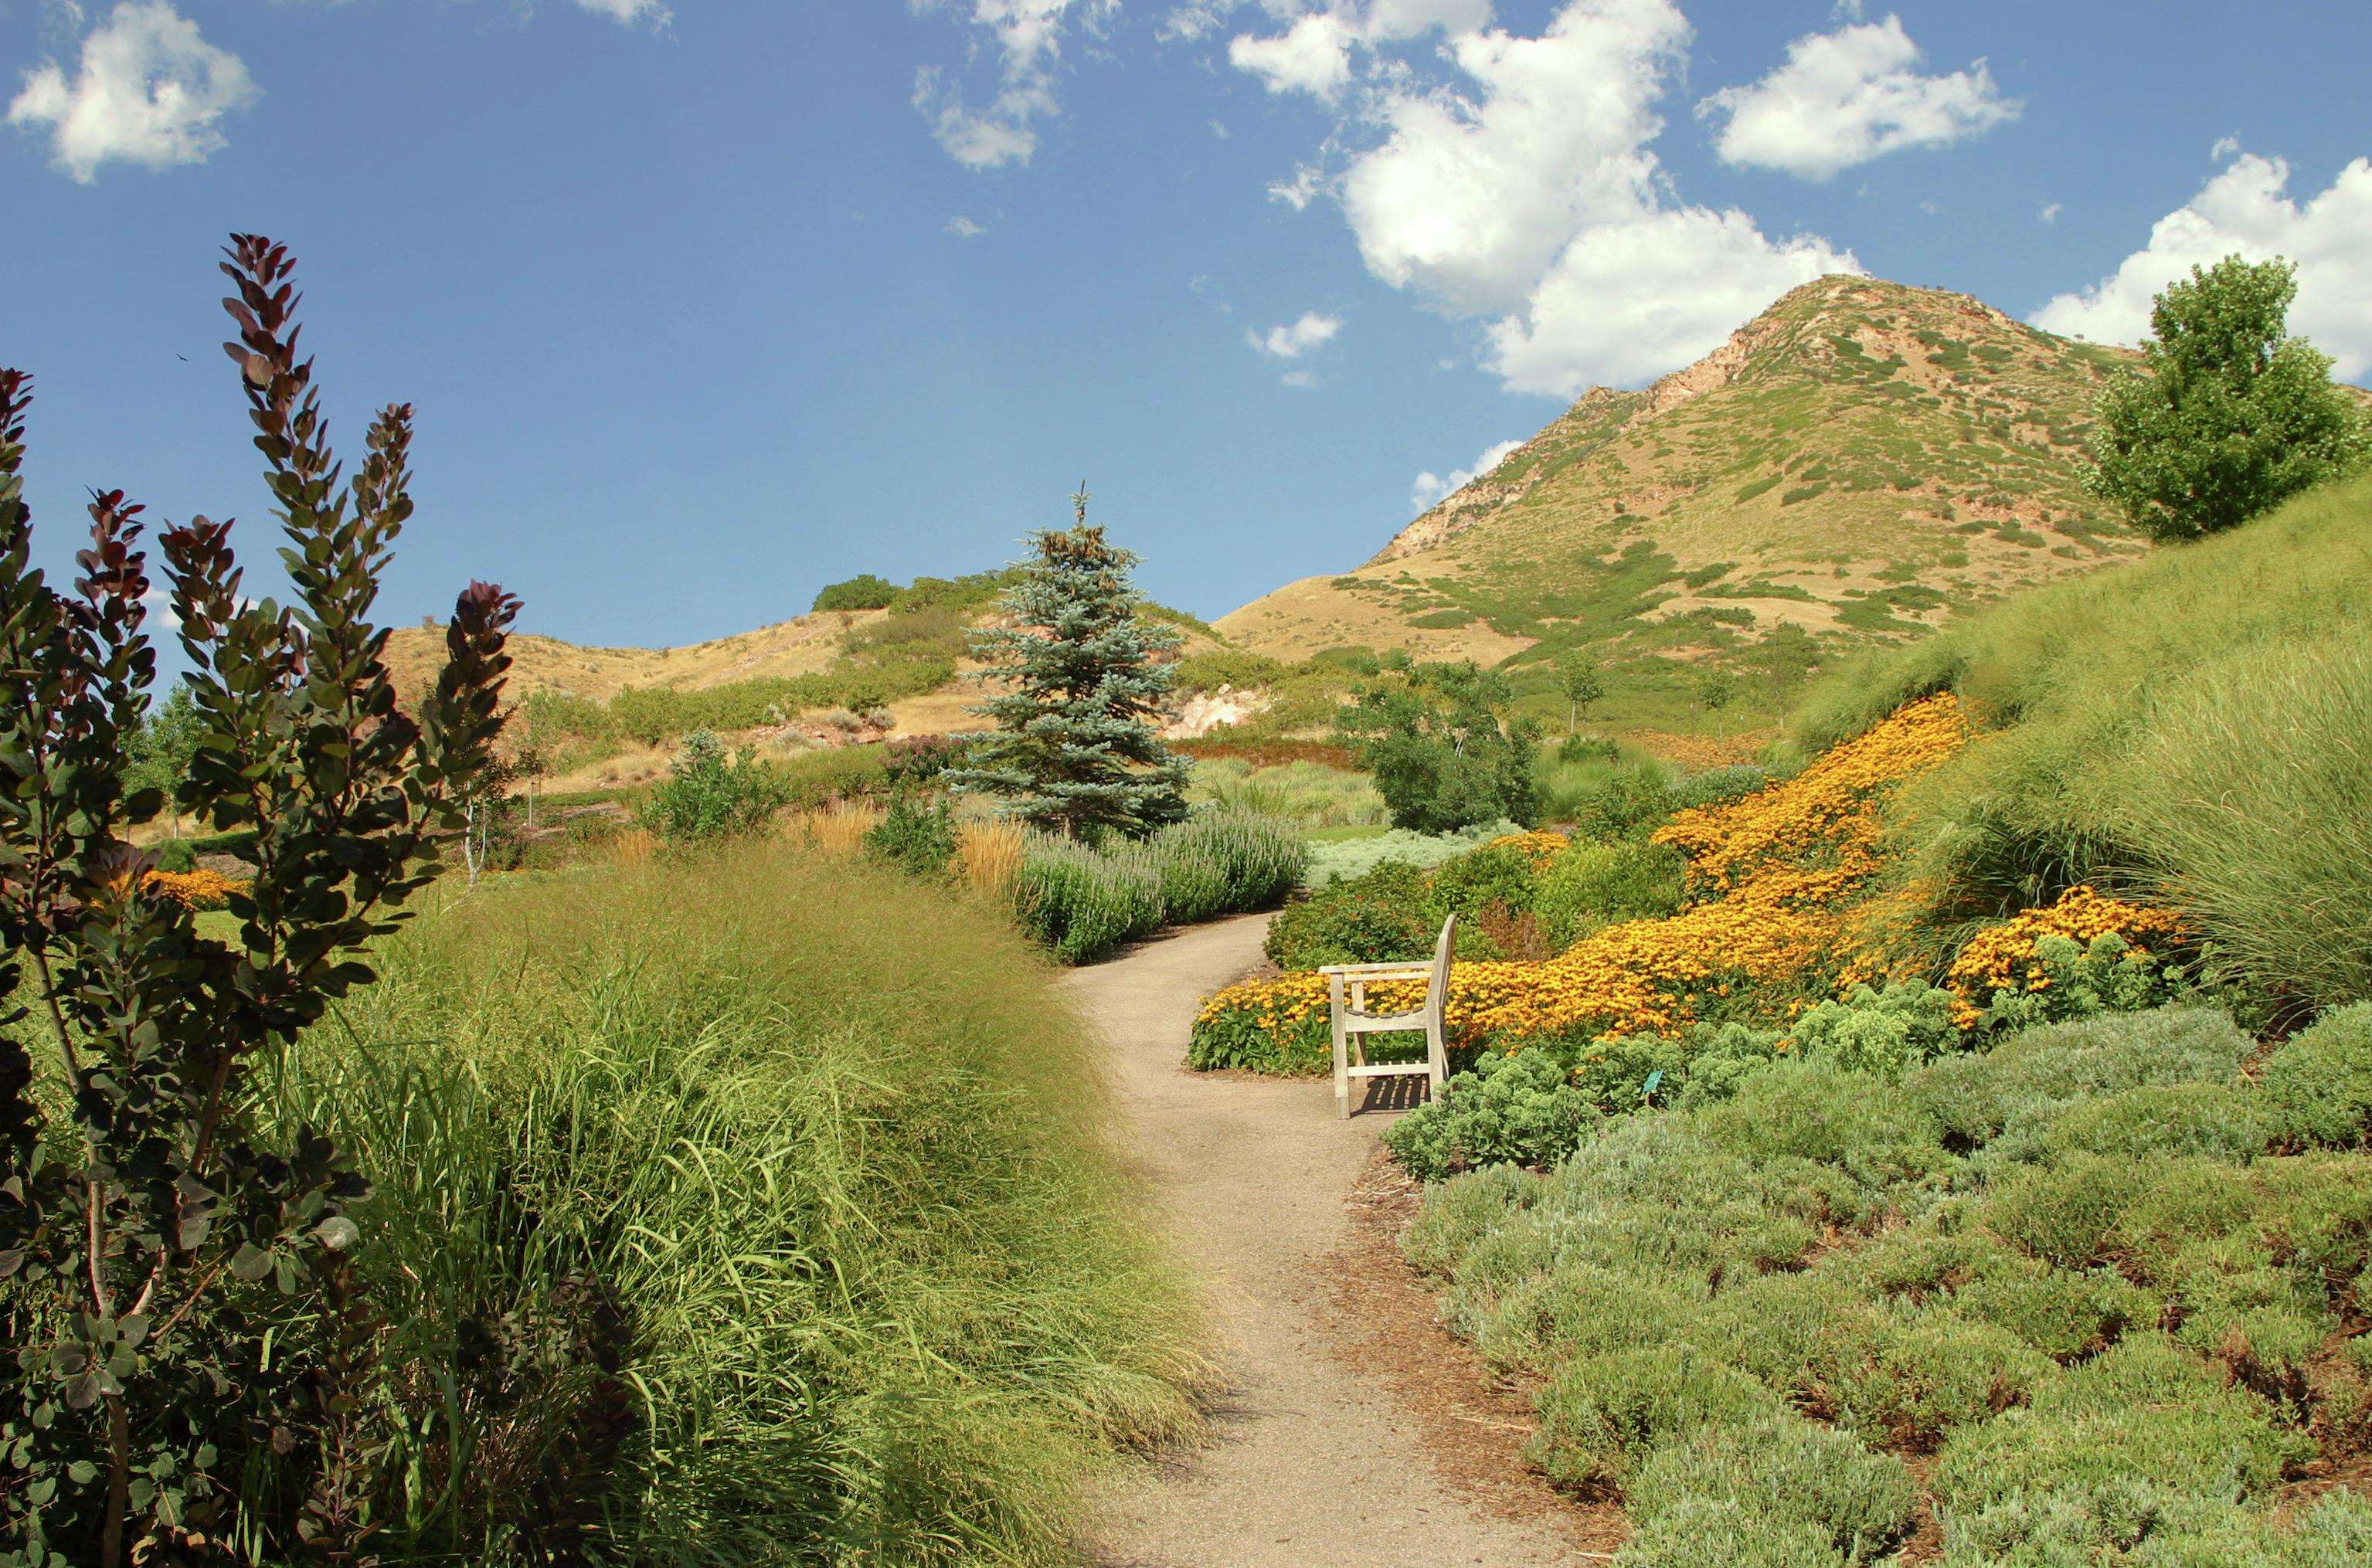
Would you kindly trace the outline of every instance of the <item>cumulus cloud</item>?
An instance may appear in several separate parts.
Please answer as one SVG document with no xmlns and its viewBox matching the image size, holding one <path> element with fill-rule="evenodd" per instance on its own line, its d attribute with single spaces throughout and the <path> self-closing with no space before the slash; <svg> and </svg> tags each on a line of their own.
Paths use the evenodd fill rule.
<svg viewBox="0 0 2372 1568">
<path fill-rule="evenodd" d="M 73 74 L 52 60 L 25 73 L 22 89 L 8 107 L 7 122 L 24 131 L 50 135 L 53 165 L 80 182 L 90 183 L 108 162 L 129 162 L 154 168 L 202 162 L 227 144 L 219 122 L 251 104 L 259 94 L 238 57 L 203 40 L 196 25 L 179 15 L 168 0 L 126 0 L 85 39 Z"/>
<path fill-rule="evenodd" d="M 1323 13 L 1303 17 L 1283 34 L 1266 37 L 1246 34 L 1234 37 L 1229 45 L 1229 61 L 1236 68 L 1261 77 L 1271 94 L 1305 91 L 1331 102 L 1351 81 L 1351 47 L 1355 36 L 1340 17 Z"/>
<path fill-rule="evenodd" d="M 1337 124 L 1318 156 L 1270 188 L 1275 198 L 1300 208 L 1326 195 L 1338 201 L 1370 273 L 1449 314 L 1484 318 L 1485 360 L 1511 389 L 1569 397 L 1597 380 L 1634 384 L 1701 356 L 1778 294 L 1824 273 L 1860 271 L 1852 254 L 1814 237 L 1770 238 L 1746 214 L 1686 204 L 1648 145 L 1664 125 L 1657 109 L 1684 64 L 1692 30 L 1672 0 L 1565 0 L 1538 38 L 1487 26 L 1488 6 L 1454 0 L 1409 0 L 1402 6 L 1331 7 L 1325 13 L 1355 33 Z M 1431 28 L 1448 31 L 1434 49 L 1389 52 L 1387 34 L 1416 38 Z"/>
<path fill-rule="evenodd" d="M 2016 117 L 2022 105 L 2001 96 L 1983 60 L 1947 75 L 1920 74 L 1921 52 L 1894 15 L 1882 21 L 1847 26 L 1831 33 L 1807 35 L 1789 44 L 1786 61 L 1755 84 L 1716 91 L 1696 107 L 1699 116 L 1722 122 L 1716 147 L 1726 163 L 1778 169 L 1823 181 L 1842 170 L 1904 148 L 1947 145 Z"/>
<path fill-rule="evenodd" d="M 2038 214 L 2039 220 L 2045 225 L 2054 224 L 2064 209 L 2063 204 L 2057 202 L 2049 202 L 2040 207 Z"/>
<path fill-rule="evenodd" d="M 1333 0 L 1332 4 L 1295 16 L 1284 32 L 1267 35 L 1242 33 L 1230 40 L 1229 64 L 1262 78 L 1271 93 L 1306 92 L 1331 103 L 1353 80 L 1355 53 L 1439 31 L 1455 34 L 1482 28 L 1492 19 L 1492 0 Z M 1180 36 L 1196 36 L 1216 26 L 1222 14 L 1211 0 L 1173 12 L 1168 23 Z M 1271 0 L 1268 10 L 1290 16 L 1297 7 L 1296 0 Z"/>
<path fill-rule="evenodd" d="M 1343 324 L 1339 318 L 1307 311 L 1295 321 L 1272 327 L 1265 334 L 1248 330 L 1245 339 L 1254 349 L 1270 357 L 1287 360 L 1296 359 L 1335 339 Z"/>
<path fill-rule="evenodd" d="M 1422 514 L 1476 479 L 1492 471 L 1523 443 L 1519 440 L 1510 439 L 1493 446 L 1478 456 L 1469 467 L 1453 470 L 1445 478 L 1428 470 L 1420 471 L 1413 483 L 1409 503 L 1413 511 Z"/>
<path fill-rule="evenodd" d="M 2372 159 L 2357 158 L 2341 170 L 2329 188 L 2301 204 L 2287 194 L 2290 167 L 2281 158 L 2239 153 L 2186 204 L 2155 223 L 2147 243 L 2091 288 L 2059 295 L 2032 315 L 2034 324 L 2054 332 L 2108 343 L 2134 344 L 2149 334 L 2153 296 L 2196 264 L 2208 265 L 2235 252 L 2253 261 L 2285 256 L 2297 265 L 2298 294 L 2289 317 L 2290 328 L 2334 357 L 2339 377 L 2358 381 L 2372 368 L 2372 251 L 2364 241 L 2372 232 Z"/>
<path fill-rule="evenodd" d="M 985 104 L 974 105 L 943 67 L 927 65 L 918 69 L 911 100 L 931 124 L 934 135 L 957 161 L 979 169 L 1030 161 L 1037 144 L 1036 121 L 1058 111 L 1056 91 L 1064 40 L 1074 27 L 1095 33 L 1120 9 L 1117 0 L 913 0 L 915 9 L 957 8 L 994 46 L 999 64 L 996 89 Z"/>
<path fill-rule="evenodd" d="M 958 215 L 949 218 L 943 230 L 949 235 L 965 239 L 975 238 L 986 232 L 985 226 L 963 215 Z"/>
</svg>

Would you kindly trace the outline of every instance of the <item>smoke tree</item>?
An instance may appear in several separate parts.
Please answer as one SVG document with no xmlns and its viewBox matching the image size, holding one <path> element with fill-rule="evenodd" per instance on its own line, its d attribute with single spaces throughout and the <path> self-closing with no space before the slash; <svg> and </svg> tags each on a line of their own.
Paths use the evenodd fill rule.
<svg viewBox="0 0 2372 1568">
<path fill-rule="evenodd" d="M 1075 527 L 1033 533 L 1018 578 L 1000 599 L 1005 622 L 974 633 L 973 650 L 989 678 L 1008 685 L 972 710 L 995 721 L 996 728 L 974 742 L 967 765 L 948 772 L 953 789 L 1002 796 L 1013 815 L 1039 828 L 1090 842 L 1112 832 L 1137 837 L 1183 817 L 1186 765 L 1164 747 L 1155 723 L 1174 675 L 1163 659 L 1180 645 L 1180 633 L 1140 619 L 1131 572 L 1140 558 L 1108 542 L 1102 528 L 1086 523 L 1087 492 L 1074 494 Z"/>
<path fill-rule="evenodd" d="M 248 598 L 227 523 L 197 517 L 158 534 L 198 736 L 175 805 L 225 830 L 254 830 L 255 878 L 230 900 L 227 935 L 150 890 L 130 831 L 163 808 L 159 789 L 125 783 L 124 751 L 154 682 L 140 505 L 99 492 L 71 591 L 53 589 L 30 563 L 32 531 L 21 482 L 29 378 L 0 369 L 0 1001 L 20 999 L 0 1024 L 0 1328 L 17 1373 L 0 1398 L 0 1561 L 35 1564 L 190 1561 L 240 1547 L 266 1560 L 354 1561 L 372 1453 L 358 1439 L 353 1379 L 371 1337 L 347 1257 L 363 1237 L 348 1212 L 365 1188 L 317 1132 L 268 1130 L 256 1105 L 254 1068 L 374 974 L 366 952 L 435 871 L 433 834 L 451 827 L 451 791 L 481 770 L 494 736 L 515 598 L 484 583 L 461 593 L 447 630 L 448 663 L 412 714 L 399 709 L 372 610 L 390 547 L 409 515 L 410 408 L 390 406 L 369 425 L 365 459 L 346 481 L 297 343 L 291 257 L 269 239 L 237 235 L 227 250 L 237 364 L 282 531 L 292 603 Z M 25 1041 L 54 1059 L 37 1075 Z M 266 1503 L 238 1510 L 240 1488 Z"/>
</svg>

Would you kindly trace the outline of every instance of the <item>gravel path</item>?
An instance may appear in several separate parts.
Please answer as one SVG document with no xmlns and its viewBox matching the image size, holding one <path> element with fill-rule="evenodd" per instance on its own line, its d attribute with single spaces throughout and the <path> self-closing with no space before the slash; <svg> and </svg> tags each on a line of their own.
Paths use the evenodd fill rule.
<svg viewBox="0 0 2372 1568">
<path fill-rule="evenodd" d="M 1326 1082 L 1192 1074 L 1181 1063 L 1196 1002 L 1256 962 L 1267 917 L 1255 915 L 1190 929 L 1064 979 L 1109 1046 L 1111 1078 L 1127 1121 L 1125 1143 L 1166 1200 L 1179 1251 L 1203 1283 L 1230 1387 L 1218 1412 L 1213 1442 L 1131 1479 L 1105 1500 L 1101 1562 L 1108 1568 L 1509 1568 L 1586 1560 L 1545 1528 L 1509 1518 L 1446 1481 L 1427 1458 L 1425 1434 L 1393 1394 L 1391 1369 L 1358 1363 L 1359 1325 L 1328 1322 L 1340 1309 L 1329 1262 L 1352 1241 L 1353 1217 L 1344 1202 L 1371 1161 L 1385 1113 L 1339 1120 Z"/>
</svg>

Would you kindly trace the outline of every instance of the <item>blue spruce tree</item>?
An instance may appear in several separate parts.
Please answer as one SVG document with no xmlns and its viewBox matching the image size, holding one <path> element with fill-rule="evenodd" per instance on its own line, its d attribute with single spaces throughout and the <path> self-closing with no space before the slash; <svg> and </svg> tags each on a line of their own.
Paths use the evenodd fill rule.
<svg viewBox="0 0 2372 1568">
<path fill-rule="evenodd" d="M 997 726 L 974 744 L 969 765 L 948 772 L 948 783 L 958 790 L 1005 796 L 1011 814 L 1038 828 L 1092 842 L 1110 833 L 1137 837 L 1184 816 L 1185 764 L 1164 747 L 1154 723 L 1173 673 L 1160 659 L 1180 644 L 1177 632 L 1141 621 L 1130 573 L 1140 558 L 1106 541 L 1103 529 L 1086 523 L 1087 492 L 1075 494 L 1076 525 L 1030 535 L 1021 579 L 1002 597 L 1003 622 L 973 633 L 973 654 L 988 667 L 983 677 L 1009 686 L 973 709 Z"/>
</svg>

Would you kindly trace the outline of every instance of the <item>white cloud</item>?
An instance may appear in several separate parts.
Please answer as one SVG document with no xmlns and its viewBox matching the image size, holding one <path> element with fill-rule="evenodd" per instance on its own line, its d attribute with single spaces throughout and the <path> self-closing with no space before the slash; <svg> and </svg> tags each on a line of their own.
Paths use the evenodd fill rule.
<svg viewBox="0 0 2372 1568">
<path fill-rule="evenodd" d="M 1789 44 L 1786 61 L 1752 86 L 1727 87 L 1700 102 L 1698 115 L 1723 120 L 1716 148 L 1726 163 L 1778 169 L 1823 181 L 1843 169 L 1904 148 L 1946 145 L 2016 117 L 2022 105 L 2001 96 L 1982 58 L 1966 70 L 1936 76 L 1918 73 L 1921 53 L 1894 15 L 1878 23 L 1850 25 L 1831 33 L 1807 35 Z"/>
<path fill-rule="evenodd" d="M 985 226 L 963 215 L 957 215 L 949 219 L 944 228 L 944 232 L 959 238 L 967 239 L 975 238 L 986 232 Z"/>
<path fill-rule="evenodd" d="M 986 105 L 975 108 L 938 65 L 918 68 L 911 101 L 931 123 L 934 135 L 956 160 L 978 169 L 1029 161 L 1037 145 L 1036 120 L 1055 113 L 1060 105 L 1055 92 L 1064 38 L 1075 24 L 1092 34 L 1119 11 L 1119 0 L 909 0 L 916 10 L 957 7 L 993 41 L 999 60 L 998 87 Z"/>
<path fill-rule="evenodd" d="M 1351 80 L 1351 47 L 1355 36 L 1342 19 L 1330 14 L 1314 14 L 1300 18 L 1284 34 L 1263 38 L 1247 34 L 1235 37 L 1229 44 L 1229 62 L 1238 69 L 1260 76 L 1272 95 L 1303 90 L 1330 102 L 1335 99 Z"/>
<path fill-rule="evenodd" d="M 1341 319 L 1314 312 L 1306 312 L 1294 322 L 1273 326 L 1264 334 L 1248 330 L 1245 339 L 1254 349 L 1271 357 L 1288 360 L 1296 359 L 1331 342 L 1341 331 Z"/>
<path fill-rule="evenodd" d="M 2136 343 L 2149 333 L 2153 296 L 2195 264 L 2208 265 L 2234 252 L 2254 261 L 2285 255 L 2297 265 L 2298 295 L 2289 315 L 2290 328 L 2335 358 L 2337 375 L 2355 381 L 2372 369 L 2372 250 L 2364 241 L 2372 232 L 2372 159 L 2357 158 L 2342 169 L 2329 188 L 2301 205 L 2287 195 L 2290 167 L 2283 159 L 2243 153 L 2210 180 L 2191 202 L 2154 224 L 2146 247 L 2128 256 L 2112 273 L 2089 289 L 2059 295 L 2032 315 L 2032 322 L 2051 331 L 2108 343 Z"/>
<path fill-rule="evenodd" d="M 1413 511 L 1422 514 L 1476 479 L 1492 471 L 1509 455 L 1523 444 L 1520 440 L 1510 439 L 1494 445 L 1480 454 L 1469 467 L 1454 470 L 1445 478 L 1429 470 L 1420 471 L 1413 484 L 1409 504 Z"/>
<path fill-rule="evenodd" d="M 1597 382 L 1634 386 L 1703 357 L 1781 294 L 1825 274 L 1862 271 L 1853 255 L 1810 235 L 1773 242 L 1742 212 L 1684 206 L 1641 213 L 1628 221 L 1594 225 L 1575 238 L 1533 288 L 1525 308 L 1496 321 L 1489 330 L 1493 366 L 1510 389 L 1572 398 Z"/>
<path fill-rule="evenodd" d="M 671 18 L 671 10 L 660 0 L 576 0 L 580 7 L 625 24 L 646 20 L 657 26 L 665 26 Z"/>
<path fill-rule="evenodd" d="M 1859 271 L 1852 255 L 1811 236 L 1773 240 L 1746 214 L 1686 205 L 1647 145 L 1663 128 L 1656 108 L 1684 61 L 1691 29 L 1672 0 L 1566 0 L 1537 39 L 1479 26 L 1482 6 L 1431 4 L 1432 26 L 1452 13 L 1476 24 L 1453 33 L 1436 52 L 1455 72 L 1443 81 L 1430 49 L 1407 59 L 1361 43 L 1341 120 L 1316 158 L 1270 190 L 1297 208 L 1327 193 L 1337 197 L 1371 274 L 1451 314 L 1488 317 L 1486 360 L 1511 389 L 1570 396 L 1594 380 L 1635 383 L 1698 358 L 1778 294 L 1829 271 Z M 1384 25 L 1378 9 L 1356 12 L 1363 37 Z M 1401 11 L 1388 25 L 1412 25 Z"/>
<path fill-rule="evenodd" d="M 1320 384 L 1316 373 L 1307 370 L 1296 370 L 1283 374 L 1280 377 L 1281 384 L 1290 388 L 1305 389 L 1314 388 Z"/>
<path fill-rule="evenodd" d="M 2054 224 L 2064 209 L 2063 204 L 2056 202 L 2045 203 L 2039 210 L 2038 216 L 2041 222 L 2047 225 Z"/>
<path fill-rule="evenodd" d="M 8 107 L 7 122 L 24 131 L 50 133 L 54 167 L 87 184 L 104 164 L 120 160 L 156 168 L 201 162 L 227 144 L 218 125 L 225 115 L 245 109 L 260 95 L 238 56 L 203 41 L 195 24 L 180 17 L 167 0 L 126 0 L 84 40 L 77 68 L 72 77 L 54 61 L 25 73 L 23 89 Z"/>
</svg>

